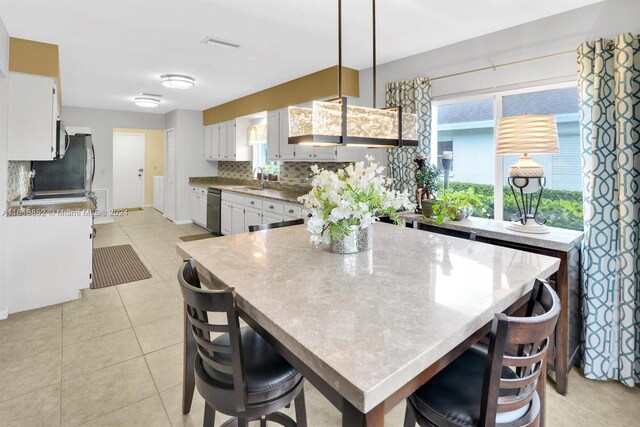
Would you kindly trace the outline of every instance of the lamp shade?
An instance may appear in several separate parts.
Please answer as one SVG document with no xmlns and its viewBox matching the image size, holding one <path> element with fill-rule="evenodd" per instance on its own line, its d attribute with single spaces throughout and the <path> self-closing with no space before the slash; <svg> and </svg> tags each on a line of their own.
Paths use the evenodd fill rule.
<svg viewBox="0 0 640 427">
<path fill-rule="evenodd" d="M 550 154 L 559 153 L 558 137 L 555 116 L 544 114 L 525 114 L 521 115 L 504 117 L 500 118 L 498 126 L 498 133 L 496 147 L 496 154 L 520 154 L 525 153 Z"/>
</svg>

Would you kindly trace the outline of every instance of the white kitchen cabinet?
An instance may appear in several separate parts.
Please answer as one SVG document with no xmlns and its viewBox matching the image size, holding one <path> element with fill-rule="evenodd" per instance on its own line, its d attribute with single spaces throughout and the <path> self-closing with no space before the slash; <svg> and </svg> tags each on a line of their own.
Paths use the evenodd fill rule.
<svg viewBox="0 0 640 427">
<path fill-rule="evenodd" d="M 10 73 L 9 86 L 8 127 L 8 160 L 53 160 L 56 153 L 57 123 L 59 116 L 59 108 L 55 78 L 18 73 Z"/>
<path fill-rule="evenodd" d="M 284 204 L 283 207 L 284 215 L 284 219 L 285 221 L 298 219 L 302 218 L 302 206 L 300 205 L 288 204 Z"/>
<path fill-rule="evenodd" d="M 242 195 L 235 193 L 223 191 L 221 195 L 221 233 L 224 235 L 228 235 L 245 232 L 244 203 L 245 199 Z"/>
<path fill-rule="evenodd" d="M 268 128 L 267 137 L 267 160 L 292 161 L 296 159 L 296 150 L 300 147 L 292 144 L 288 144 L 288 136 L 289 132 L 288 119 L 288 108 L 271 111 L 267 113 L 267 124 Z"/>
<path fill-rule="evenodd" d="M 249 226 L 263 224 L 262 215 L 261 211 L 257 210 L 258 211 L 254 210 L 245 209 L 245 225 L 247 229 L 244 231 L 248 231 Z"/>
<path fill-rule="evenodd" d="M 214 125 L 209 125 L 204 127 L 204 160 L 213 160 L 212 145 L 212 136 Z"/>
<path fill-rule="evenodd" d="M 191 220 L 196 224 L 206 229 L 207 205 L 207 188 L 196 186 L 191 186 L 190 201 L 190 212 Z"/>
<path fill-rule="evenodd" d="M 17 216 L 7 218 L 7 244 L 11 249 L 7 253 L 8 308 L 10 313 L 34 309 L 80 298 L 80 290 L 90 286 L 92 270 L 92 216 L 89 210 L 67 215 Z"/>
<path fill-rule="evenodd" d="M 233 204 L 229 202 L 221 201 L 221 235 L 232 235 L 232 226 Z"/>
<path fill-rule="evenodd" d="M 248 231 L 245 227 L 245 214 L 244 205 L 234 204 L 232 206 L 232 221 L 231 234 L 237 234 L 242 233 Z"/>
</svg>

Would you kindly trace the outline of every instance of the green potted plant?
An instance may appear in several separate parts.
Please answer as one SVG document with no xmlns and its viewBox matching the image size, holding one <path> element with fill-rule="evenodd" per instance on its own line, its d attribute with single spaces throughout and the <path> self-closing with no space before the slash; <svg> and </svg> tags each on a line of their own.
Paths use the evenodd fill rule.
<svg viewBox="0 0 640 427">
<path fill-rule="evenodd" d="M 433 164 L 425 164 L 423 167 L 419 168 L 416 174 L 416 185 L 417 183 L 416 200 L 418 205 L 422 207 L 422 214 L 426 217 L 430 217 L 434 215 L 433 208 L 435 203 L 438 181 L 441 171 L 439 167 Z"/>
<path fill-rule="evenodd" d="M 436 216 L 436 222 L 441 225 L 445 219 L 454 220 L 458 221 L 470 216 L 474 208 L 479 209 L 482 213 L 484 210 L 482 200 L 480 196 L 476 194 L 472 187 L 464 191 L 445 192 L 442 197 L 433 208 L 433 211 Z"/>
</svg>

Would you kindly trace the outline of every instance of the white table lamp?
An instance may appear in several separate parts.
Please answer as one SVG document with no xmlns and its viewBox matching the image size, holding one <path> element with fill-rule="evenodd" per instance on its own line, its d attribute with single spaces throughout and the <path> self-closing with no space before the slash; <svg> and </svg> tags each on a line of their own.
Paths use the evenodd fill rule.
<svg viewBox="0 0 640 427">
<path fill-rule="evenodd" d="M 517 231 L 532 233 L 548 233 L 549 229 L 544 225 L 546 221 L 538 219 L 538 208 L 546 181 L 544 177 L 544 168 L 532 159 L 528 154 L 552 154 L 559 153 L 559 148 L 556 121 L 554 115 L 540 114 L 525 114 L 521 115 L 504 117 L 499 119 L 496 147 L 496 154 L 523 154 L 509 170 L 509 181 L 520 215 L 518 220 L 507 224 L 507 228 Z"/>
</svg>

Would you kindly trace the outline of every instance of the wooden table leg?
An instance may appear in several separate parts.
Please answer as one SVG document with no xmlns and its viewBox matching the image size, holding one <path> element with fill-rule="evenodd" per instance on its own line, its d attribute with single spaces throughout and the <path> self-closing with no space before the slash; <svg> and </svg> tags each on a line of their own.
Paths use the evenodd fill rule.
<svg viewBox="0 0 640 427">
<path fill-rule="evenodd" d="M 342 427 L 384 427 L 384 404 L 379 405 L 366 414 L 364 414 L 354 407 L 354 406 L 344 398 L 343 402 L 342 417 Z"/>
<path fill-rule="evenodd" d="M 194 371 L 196 348 L 196 344 L 187 314 L 187 306 L 185 303 L 184 308 L 184 328 L 183 351 L 183 381 L 182 404 L 182 413 L 187 415 L 190 411 L 195 387 L 195 375 Z"/>
<path fill-rule="evenodd" d="M 555 367 L 556 391 L 562 395 L 566 395 L 568 390 L 568 371 L 570 367 L 568 366 L 569 340 L 569 299 L 570 295 L 568 279 L 567 260 L 566 254 L 563 254 L 558 272 L 556 274 L 556 291 L 561 302 L 561 310 L 556 327 L 556 342 Z"/>
</svg>

